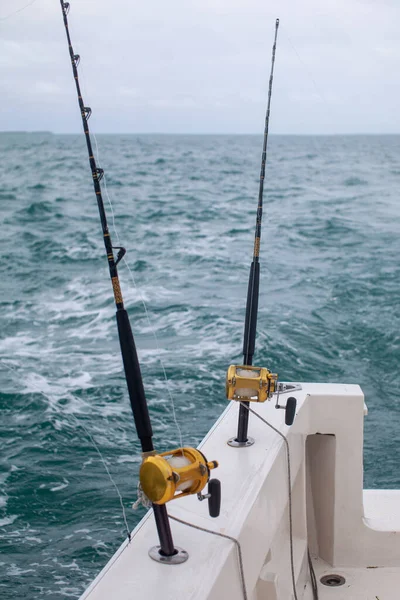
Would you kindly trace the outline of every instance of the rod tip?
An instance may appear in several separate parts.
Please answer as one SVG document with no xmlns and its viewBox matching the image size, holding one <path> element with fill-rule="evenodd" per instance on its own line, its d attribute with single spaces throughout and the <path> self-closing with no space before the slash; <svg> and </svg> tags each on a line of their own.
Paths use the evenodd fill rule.
<svg viewBox="0 0 400 600">
<path fill-rule="evenodd" d="M 279 25 L 279 18 L 277 18 L 276 21 L 276 27 L 280 26 Z"/>
</svg>

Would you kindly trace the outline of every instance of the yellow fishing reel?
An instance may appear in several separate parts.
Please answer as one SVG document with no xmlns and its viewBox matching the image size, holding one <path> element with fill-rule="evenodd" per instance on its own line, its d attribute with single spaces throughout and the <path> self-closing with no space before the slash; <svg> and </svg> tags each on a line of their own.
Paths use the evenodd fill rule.
<svg viewBox="0 0 400 600">
<path fill-rule="evenodd" d="M 278 375 L 270 372 L 267 368 L 251 366 L 241 366 L 231 365 L 228 369 L 226 380 L 226 395 L 229 400 L 233 400 L 245 402 L 264 402 L 271 398 L 277 387 L 277 379 Z"/>
<path fill-rule="evenodd" d="M 145 457 L 140 469 L 140 482 L 143 492 L 152 503 L 161 505 L 175 499 L 181 498 L 188 495 L 197 494 L 199 500 L 208 499 L 210 515 L 214 517 L 218 516 L 220 511 L 220 482 L 216 479 L 209 480 L 211 470 L 218 467 L 218 463 L 214 461 L 208 461 L 199 450 L 187 447 Z M 202 495 L 201 492 L 209 481 L 208 494 Z"/>
<path fill-rule="evenodd" d="M 279 403 L 280 394 L 286 394 L 297 390 L 301 390 L 301 385 L 297 384 L 286 384 L 278 382 L 278 375 L 269 371 L 268 368 L 242 365 L 238 366 L 232 364 L 228 369 L 226 379 L 226 395 L 228 399 L 241 402 L 257 402 L 262 403 L 276 395 L 276 401 L 275 408 L 285 410 L 285 424 L 289 426 L 293 424 L 295 417 L 297 405 L 297 400 L 293 397 L 288 398 L 285 406 L 281 406 Z M 231 439 L 236 441 L 236 437 Z"/>
</svg>

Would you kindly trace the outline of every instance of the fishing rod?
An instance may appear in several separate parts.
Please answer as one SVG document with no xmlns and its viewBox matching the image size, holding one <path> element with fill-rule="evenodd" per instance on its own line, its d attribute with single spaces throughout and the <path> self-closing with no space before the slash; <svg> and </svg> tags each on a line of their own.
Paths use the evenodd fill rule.
<svg viewBox="0 0 400 600">
<path fill-rule="evenodd" d="M 141 492 L 152 504 L 160 544 L 151 548 L 149 552 L 150 557 L 159 562 L 174 564 L 186 561 L 189 555 L 186 551 L 174 546 L 166 505 L 168 501 L 196 493 L 199 500 L 208 499 L 210 516 L 215 517 L 219 515 L 221 496 L 219 479 L 210 479 L 210 470 L 219 466 L 216 461 L 208 461 L 200 451 L 189 447 L 175 449 L 158 455 L 151 440 L 153 435 L 141 372 L 133 335 L 128 314 L 124 306 L 117 267 L 126 253 L 126 248 L 119 246 L 113 246 L 105 212 L 100 183 L 105 171 L 97 166 L 93 151 L 88 122 L 93 111 L 84 104 L 80 87 L 78 71 L 80 56 L 74 53 L 69 31 L 68 18 L 71 3 L 60 0 L 61 7 L 84 132 L 88 151 L 89 161 L 99 213 L 116 309 L 116 316 L 119 339 L 129 397 L 137 433 L 141 444 L 143 460 L 139 474 Z M 208 482 L 208 493 L 204 495 L 200 493 Z M 115 259 L 114 250 L 119 250 Z"/>
<path fill-rule="evenodd" d="M 228 444 L 234 447 L 252 446 L 254 439 L 248 436 L 249 406 L 250 401 L 262 402 L 271 398 L 274 393 L 287 391 L 277 381 L 277 374 L 272 373 L 267 369 L 252 366 L 256 339 L 260 275 L 260 263 L 259 259 L 262 225 L 264 187 L 271 102 L 277 38 L 279 22 L 276 18 L 274 40 L 272 50 L 271 66 L 269 82 L 267 107 L 265 119 L 263 146 L 261 161 L 260 177 L 253 254 L 249 277 L 245 318 L 243 345 L 243 366 L 230 366 L 228 370 L 226 389 L 228 399 L 240 401 L 237 436 L 229 440 Z M 287 407 L 281 407 L 278 402 L 279 394 L 276 405 L 277 408 L 286 408 L 286 423 L 293 422 L 296 404 L 293 411 L 293 404 L 294 398 L 288 400 Z"/>
</svg>

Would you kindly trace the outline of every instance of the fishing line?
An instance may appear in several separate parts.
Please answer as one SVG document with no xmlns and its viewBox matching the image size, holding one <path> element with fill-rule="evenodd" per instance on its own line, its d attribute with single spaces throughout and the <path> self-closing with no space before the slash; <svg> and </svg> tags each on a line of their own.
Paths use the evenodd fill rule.
<svg viewBox="0 0 400 600">
<path fill-rule="evenodd" d="M 171 390 L 164 363 L 161 357 L 161 350 L 156 332 L 151 322 L 148 309 L 143 296 L 137 284 L 132 271 L 125 257 L 122 260 L 128 271 L 135 290 L 143 306 L 145 314 L 148 324 L 156 343 L 156 348 L 158 355 L 158 359 L 162 369 L 168 395 L 169 396 L 172 409 L 172 413 L 175 425 L 177 429 L 180 443 L 180 448 L 183 448 L 183 439 L 182 432 L 177 419 L 176 413 L 175 402 Z M 112 225 L 119 244 L 120 237 L 116 227 L 113 205 L 107 187 L 106 182 L 104 186 L 106 197 L 108 201 L 112 218 Z M 97 141 L 95 134 L 93 134 L 96 147 L 97 158 L 100 165 L 99 153 Z"/>
<path fill-rule="evenodd" d="M 86 427 L 73 415 L 71 415 L 75 421 L 85 432 L 99 455 L 101 461 L 106 471 L 109 478 L 117 493 L 121 507 L 127 535 L 129 542 L 131 541 L 131 536 L 130 529 L 128 524 L 124 505 L 123 504 L 123 499 L 119 489 L 116 483 L 111 474 L 104 458 L 101 452 L 92 435 Z"/>
<path fill-rule="evenodd" d="M 143 296 L 137 284 L 132 271 L 125 257 L 123 257 L 122 261 L 128 270 L 133 286 L 143 306 L 146 318 L 150 329 L 155 341 L 159 362 L 161 366 L 172 411 L 173 420 L 177 430 L 180 444 L 180 448 L 184 448 L 182 432 L 176 415 L 175 401 L 171 390 L 164 363 L 161 357 L 161 350 L 158 337 L 150 319 L 149 312 Z M 119 233 L 116 226 L 114 209 L 110 194 L 107 187 L 105 171 L 103 170 L 104 191 L 109 205 L 112 221 L 112 226 L 119 245 L 121 243 Z M 92 127 L 91 134 L 95 143 L 97 162 L 101 168 L 101 162 L 99 148 L 96 136 Z M 81 63 L 80 67 L 82 72 L 82 87 L 86 97 L 86 95 L 84 70 Z"/>
<path fill-rule="evenodd" d="M 169 396 L 171 404 L 174 422 L 178 432 L 180 444 L 180 448 L 183 449 L 183 441 L 182 432 L 177 419 L 174 399 L 172 394 L 167 376 L 165 367 L 161 357 L 161 351 L 158 340 L 155 330 L 152 325 L 150 320 L 148 311 L 143 297 L 136 284 L 133 274 L 129 265 L 124 258 L 123 261 L 129 272 L 134 286 L 140 297 L 143 305 L 148 323 L 154 337 L 158 354 L 158 359 L 161 365 L 165 380 L 166 384 L 167 392 Z M 182 457 L 184 455 L 182 449 Z"/>
<path fill-rule="evenodd" d="M 23 11 L 27 8 L 34 4 L 37 0 L 32 0 L 32 1 L 21 8 L 3 17 L 0 17 L 0 21 L 3 21 Z"/>
<path fill-rule="evenodd" d="M 310 70 L 304 62 L 285 29 L 283 26 L 283 32 L 292 49 L 296 55 L 298 59 L 314 86 L 316 92 L 321 101 L 330 109 L 333 107 L 329 104 L 322 92 L 318 87 L 316 82 L 312 75 Z"/>
<path fill-rule="evenodd" d="M 169 515 L 171 519 L 177 522 L 188 526 L 195 529 L 227 539 L 233 542 L 237 549 L 239 565 L 239 571 L 242 590 L 244 600 L 248 599 L 244 573 L 243 558 L 242 553 L 241 546 L 238 540 L 234 537 L 199 526 L 191 523 L 182 519 Z"/>
<path fill-rule="evenodd" d="M 283 440 L 286 448 L 288 479 L 288 496 L 289 500 L 288 504 L 289 522 L 289 534 L 290 556 L 291 572 L 293 592 L 295 600 L 298 600 L 296 585 L 294 561 L 293 538 L 293 528 L 292 505 L 291 465 L 289 443 L 285 435 L 265 419 L 247 405 L 247 403 L 241 402 L 239 403 L 253 414 L 280 436 Z M 311 582 L 314 600 L 318 600 L 318 592 L 315 573 L 311 560 L 310 555 L 308 550 L 308 558 Z"/>
<path fill-rule="evenodd" d="M 117 493 L 121 507 L 125 526 L 129 543 L 131 540 L 131 530 L 128 524 L 127 518 L 122 496 L 117 484 L 113 478 L 103 455 L 100 449 L 89 430 L 74 415 L 63 414 L 67 421 L 69 418 L 73 419 L 75 423 L 84 430 L 90 442 L 93 446 L 98 454 L 102 463 L 111 482 Z M 30 385 L 47 400 L 53 401 L 52 396 L 42 391 L 34 382 L 30 382 Z M 15 368 L 10 366 L 1 358 L 0 362 L 8 369 L 18 374 L 18 370 Z M 74 396 L 70 391 L 66 394 L 75 400 Z M 13 412 L 19 412 L 18 410 Z"/>
<path fill-rule="evenodd" d="M 241 582 L 243 597 L 244 600 L 248 599 L 246 586 L 244 572 L 243 557 L 240 542 L 232 536 L 200 526 L 174 516 L 170 514 L 169 518 L 177 522 L 197 530 L 233 541 L 237 550 L 239 566 L 239 573 Z M 134 511 L 141 505 L 147 509 L 151 508 L 151 503 L 145 495 L 139 482 L 138 484 L 137 499 L 132 507 Z"/>
<path fill-rule="evenodd" d="M 174 398 L 170 388 L 170 384 L 167 375 L 165 366 L 161 356 L 161 350 L 158 338 L 155 329 L 152 324 L 145 300 L 136 282 L 132 271 L 124 255 L 121 262 L 125 264 L 128 271 L 134 288 L 143 306 L 147 322 L 156 344 L 156 349 L 159 362 L 162 370 L 167 392 L 172 410 L 172 416 L 178 435 L 181 450 L 184 446 L 182 432 L 177 418 Z M 112 221 L 112 227 L 117 238 L 117 242 L 120 246 L 120 237 L 116 225 L 115 218 L 115 214 L 112 201 L 107 187 L 105 171 L 101 167 L 99 147 L 95 133 L 91 130 L 91 135 L 94 139 L 98 165 L 102 175 L 102 181 L 104 184 L 104 190 L 110 209 Z M 84 69 L 82 62 L 79 62 L 82 86 L 85 96 L 87 98 Z M 183 457 L 183 449 L 182 454 Z"/>
<path fill-rule="evenodd" d="M 247 403 L 240 402 L 240 404 L 257 417 L 268 426 L 282 438 L 285 444 L 287 457 L 288 480 L 289 500 L 288 504 L 289 520 L 289 534 L 290 556 L 292 583 L 294 596 L 294 600 L 298 600 L 296 586 L 294 562 L 293 539 L 292 503 L 291 469 L 289 444 L 286 436 L 270 423 L 247 405 Z"/>
<path fill-rule="evenodd" d="M 170 514 L 169 518 L 177 522 L 200 531 L 224 538 L 234 542 L 237 550 L 239 566 L 239 572 L 243 596 L 244 600 L 248 599 L 246 586 L 244 572 L 243 557 L 240 542 L 235 538 L 226 534 L 205 528 L 174 516 Z M 137 500 L 132 506 L 132 510 L 137 510 L 141 504 L 146 509 L 151 508 L 151 503 L 144 493 L 139 481 L 137 488 Z"/>
</svg>

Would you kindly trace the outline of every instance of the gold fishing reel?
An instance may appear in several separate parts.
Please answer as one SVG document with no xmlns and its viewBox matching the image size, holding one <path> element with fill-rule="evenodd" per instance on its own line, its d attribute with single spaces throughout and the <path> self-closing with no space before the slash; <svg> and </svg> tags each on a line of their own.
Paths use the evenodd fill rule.
<svg viewBox="0 0 400 600">
<path fill-rule="evenodd" d="M 277 388 L 277 381 L 278 375 L 270 372 L 267 368 L 251 366 L 241 366 L 231 365 L 228 369 L 226 380 L 226 395 L 229 400 L 234 400 L 244 402 L 264 402 L 272 397 Z"/>
<path fill-rule="evenodd" d="M 218 516 L 220 504 L 220 482 L 215 479 L 209 481 L 210 471 L 218 466 L 217 461 L 208 461 L 199 450 L 187 447 L 145 457 L 140 469 L 140 482 L 143 492 L 152 503 L 161 505 L 175 499 L 194 494 L 198 495 L 199 500 L 209 499 L 210 516 Z M 201 493 L 208 481 L 209 483 L 208 494 L 202 495 Z"/>
</svg>

